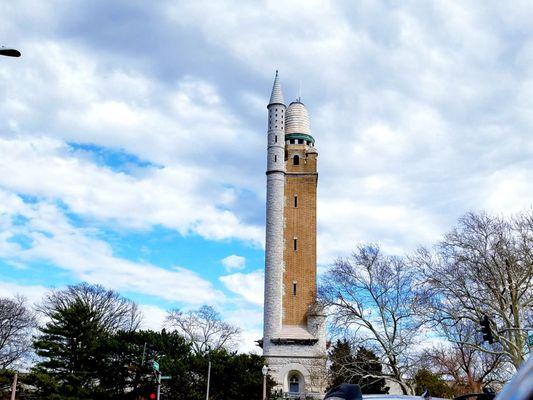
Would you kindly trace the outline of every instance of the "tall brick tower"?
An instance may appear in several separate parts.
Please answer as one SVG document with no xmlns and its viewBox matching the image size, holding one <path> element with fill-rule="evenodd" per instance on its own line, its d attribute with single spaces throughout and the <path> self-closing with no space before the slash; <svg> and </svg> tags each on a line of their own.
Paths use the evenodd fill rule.
<svg viewBox="0 0 533 400">
<path fill-rule="evenodd" d="M 269 374 L 277 382 L 276 390 L 296 396 L 303 395 L 321 397 L 325 388 L 325 315 L 316 302 L 316 194 L 318 177 L 317 166 L 318 153 L 314 147 L 315 141 L 311 134 L 309 115 L 305 105 L 298 99 L 286 108 L 277 71 L 268 108 L 267 194 L 266 215 L 264 328 L 263 338 L 260 342 L 269 367 Z"/>
</svg>

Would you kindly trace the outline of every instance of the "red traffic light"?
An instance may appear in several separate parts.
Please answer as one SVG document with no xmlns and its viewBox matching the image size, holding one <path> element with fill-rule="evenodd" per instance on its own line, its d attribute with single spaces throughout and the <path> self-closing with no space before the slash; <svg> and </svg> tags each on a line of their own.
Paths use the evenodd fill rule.
<svg viewBox="0 0 533 400">
<path fill-rule="evenodd" d="M 149 399 L 154 400 L 156 399 L 156 394 L 154 393 L 150 393 L 149 395 Z"/>
</svg>

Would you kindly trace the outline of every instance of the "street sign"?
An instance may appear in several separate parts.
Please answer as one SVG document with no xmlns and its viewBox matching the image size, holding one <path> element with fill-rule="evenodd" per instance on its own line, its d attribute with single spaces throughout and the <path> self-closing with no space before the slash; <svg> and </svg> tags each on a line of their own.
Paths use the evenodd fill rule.
<svg viewBox="0 0 533 400">
<path fill-rule="evenodd" d="M 161 378 L 159 379 L 164 380 L 170 380 L 172 377 L 169 375 L 165 376 L 161 376 Z"/>
<path fill-rule="evenodd" d="M 152 366 L 155 371 L 159 371 L 159 363 L 157 361 L 153 361 L 152 364 Z"/>
<path fill-rule="evenodd" d="M 529 346 L 533 346 L 533 334 L 530 334 L 528 337 L 528 344 Z"/>
</svg>

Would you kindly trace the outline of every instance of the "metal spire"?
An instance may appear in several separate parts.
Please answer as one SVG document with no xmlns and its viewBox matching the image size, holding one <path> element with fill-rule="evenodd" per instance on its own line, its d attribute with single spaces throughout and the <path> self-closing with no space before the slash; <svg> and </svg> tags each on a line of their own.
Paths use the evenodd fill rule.
<svg viewBox="0 0 533 400">
<path fill-rule="evenodd" d="M 283 93 L 282 95 L 281 85 L 279 81 L 278 70 L 276 70 L 276 73 L 270 99 L 269 104 L 284 104 Z"/>
</svg>

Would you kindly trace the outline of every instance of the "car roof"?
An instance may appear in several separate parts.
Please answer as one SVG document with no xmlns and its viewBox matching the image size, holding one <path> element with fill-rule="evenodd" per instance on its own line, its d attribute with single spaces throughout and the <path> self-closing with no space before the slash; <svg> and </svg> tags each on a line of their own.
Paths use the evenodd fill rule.
<svg viewBox="0 0 533 400">
<path fill-rule="evenodd" d="M 422 397 L 418 396 L 401 395 L 391 394 L 363 394 L 363 399 L 372 400 L 422 400 Z M 432 397 L 429 399 L 434 400 L 448 400 L 446 399 L 436 397 Z"/>
</svg>

